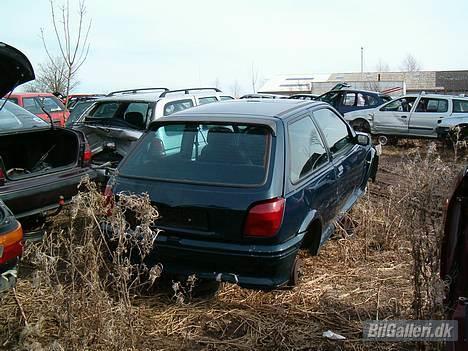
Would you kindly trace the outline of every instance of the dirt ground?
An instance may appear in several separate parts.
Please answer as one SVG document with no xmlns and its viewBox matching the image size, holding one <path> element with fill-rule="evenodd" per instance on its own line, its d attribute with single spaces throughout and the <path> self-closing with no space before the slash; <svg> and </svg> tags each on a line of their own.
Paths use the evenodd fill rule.
<svg viewBox="0 0 468 351">
<path fill-rule="evenodd" d="M 400 165 L 418 152 L 425 154 L 428 143 L 410 142 L 395 147 L 385 147 L 382 156 L 377 181 L 370 185 L 367 193 L 352 212 L 351 216 L 356 222 L 355 234 L 349 237 L 340 232 L 322 247 L 318 256 L 312 257 L 303 251 L 303 276 L 300 285 L 294 288 L 271 292 L 251 291 L 227 284 L 223 285 L 216 297 L 211 298 L 187 299 L 177 302 L 168 291 L 157 290 L 150 296 L 139 297 L 133 302 L 137 307 L 139 326 L 134 348 L 140 350 L 251 350 L 255 349 L 298 350 L 413 350 L 415 345 L 400 343 L 372 343 L 362 340 L 362 322 L 367 320 L 384 319 L 412 319 L 413 289 L 411 271 L 412 263 L 411 246 L 407 239 L 400 236 L 399 227 L 404 224 L 390 222 L 386 210 L 400 185 L 411 177 Z M 11 323 L 12 318 L 21 319 L 22 312 L 30 324 L 33 318 L 36 301 L 28 300 L 28 293 L 34 283 L 30 276 L 19 280 L 15 298 L 13 293 L 4 299 L 2 309 L 14 314 L 8 317 L 0 315 L 0 348 L 16 349 L 21 342 L 18 330 L 23 322 Z M 54 336 L 49 334 L 45 327 L 37 349 L 49 349 Z M 451 150 L 441 149 L 441 157 L 449 164 L 459 167 L 464 161 L 454 162 Z M 328 329 L 345 337 L 345 341 L 331 341 L 321 335 Z M 377 234 L 368 232 L 371 224 L 389 232 Z"/>
</svg>

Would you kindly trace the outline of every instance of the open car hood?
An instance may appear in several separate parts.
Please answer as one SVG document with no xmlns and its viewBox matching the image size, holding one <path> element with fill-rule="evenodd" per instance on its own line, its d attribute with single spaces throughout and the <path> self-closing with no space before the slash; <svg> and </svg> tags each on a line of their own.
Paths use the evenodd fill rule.
<svg viewBox="0 0 468 351">
<path fill-rule="evenodd" d="M 16 86 L 35 79 L 33 67 L 27 57 L 21 52 L 15 48 L 0 41 L 0 98 L 4 97 L 8 93 L 13 90 Z"/>
</svg>

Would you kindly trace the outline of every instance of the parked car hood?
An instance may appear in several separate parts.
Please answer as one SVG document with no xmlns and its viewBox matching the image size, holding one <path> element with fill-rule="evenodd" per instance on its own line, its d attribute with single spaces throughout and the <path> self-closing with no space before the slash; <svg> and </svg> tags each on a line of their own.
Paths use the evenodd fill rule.
<svg viewBox="0 0 468 351">
<path fill-rule="evenodd" d="M 24 83 L 35 79 L 33 67 L 27 57 L 21 52 L 15 48 L 0 41 L 0 98 L 4 96 L 11 91 L 17 86 Z"/>
</svg>

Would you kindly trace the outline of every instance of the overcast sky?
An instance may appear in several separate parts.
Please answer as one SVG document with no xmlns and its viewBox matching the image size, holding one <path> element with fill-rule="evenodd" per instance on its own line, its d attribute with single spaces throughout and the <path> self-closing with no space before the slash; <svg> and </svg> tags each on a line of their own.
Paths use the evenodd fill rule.
<svg viewBox="0 0 468 351">
<path fill-rule="evenodd" d="M 321 0 L 258 0 L 217 1 L 201 0 L 184 1 L 172 0 L 87 0 L 88 17 L 92 19 L 90 40 L 91 48 L 87 61 L 79 73 L 80 84 L 76 92 L 106 92 L 110 90 L 138 87 L 157 86 L 179 87 L 220 84 L 225 91 L 231 93 L 236 80 L 244 93 L 251 92 L 251 71 L 253 66 L 262 80 L 278 74 L 300 74 L 360 71 L 360 46 L 364 47 L 364 70 L 375 70 L 379 59 L 387 63 L 392 70 L 399 70 L 403 59 L 409 52 L 419 61 L 423 69 L 468 69 L 468 28 L 466 20 L 468 0 L 425 1 Z M 44 28 L 51 50 L 58 53 L 53 31 L 48 0 L 0 0 L 2 17 L 0 24 L 0 40 L 16 47 L 27 55 L 35 67 L 47 59 L 40 37 L 40 28 Z M 70 5 L 76 13 L 78 0 L 70 0 Z"/>
</svg>

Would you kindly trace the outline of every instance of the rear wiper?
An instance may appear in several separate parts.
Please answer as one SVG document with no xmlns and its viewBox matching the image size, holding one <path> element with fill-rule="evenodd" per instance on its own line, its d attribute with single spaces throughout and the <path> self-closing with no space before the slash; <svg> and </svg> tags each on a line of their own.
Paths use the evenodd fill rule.
<svg viewBox="0 0 468 351">
<path fill-rule="evenodd" d="M 43 101 L 41 101 L 39 105 L 41 109 L 48 117 L 50 122 L 51 128 L 53 131 L 54 127 L 55 129 L 52 117 L 48 111 L 46 111 L 46 109 L 44 107 Z"/>
</svg>

